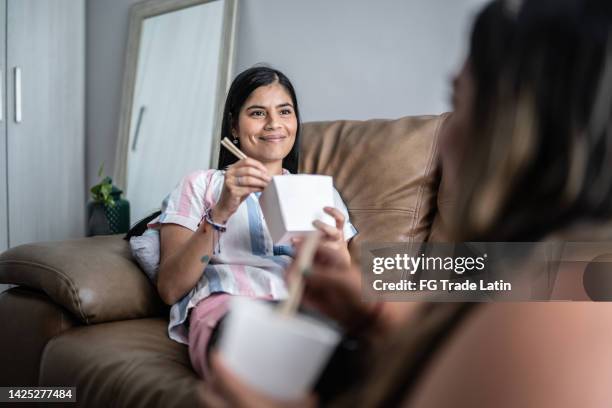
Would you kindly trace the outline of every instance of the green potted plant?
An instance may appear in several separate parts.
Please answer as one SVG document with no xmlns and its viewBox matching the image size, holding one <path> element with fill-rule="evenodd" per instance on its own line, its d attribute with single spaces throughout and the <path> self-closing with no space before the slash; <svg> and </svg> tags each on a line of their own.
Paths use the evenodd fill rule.
<svg viewBox="0 0 612 408">
<path fill-rule="evenodd" d="M 123 233 L 129 231 L 130 221 L 130 215 L 129 202 L 121 197 L 122 191 L 112 184 L 112 180 L 109 176 L 104 177 L 103 164 L 99 167 L 98 176 L 102 181 L 90 188 L 92 201 L 88 203 L 88 217 L 87 236 Z"/>
</svg>

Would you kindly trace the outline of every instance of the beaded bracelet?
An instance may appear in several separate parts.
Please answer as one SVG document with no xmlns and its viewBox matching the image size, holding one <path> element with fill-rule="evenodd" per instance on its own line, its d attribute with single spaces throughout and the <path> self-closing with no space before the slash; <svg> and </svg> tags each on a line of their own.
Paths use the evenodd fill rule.
<svg viewBox="0 0 612 408">
<path fill-rule="evenodd" d="M 202 218 L 203 221 L 205 221 L 213 227 L 216 231 L 220 232 L 224 232 L 228 229 L 227 228 L 226 224 L 220 224 L 213 221 L 210 212 L 211 214 L 211 209 L 207 209 L 204 214 Z"/>
</svg>

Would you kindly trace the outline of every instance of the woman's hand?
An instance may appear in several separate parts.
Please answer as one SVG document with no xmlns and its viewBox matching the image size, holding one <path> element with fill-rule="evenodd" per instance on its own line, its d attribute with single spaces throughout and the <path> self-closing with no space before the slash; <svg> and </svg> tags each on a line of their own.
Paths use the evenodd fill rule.
<svg viewBox="0 0 612 408">
<path fill-rule="evenodd" d="M 323 241 L 319 245 L 314 256 L 311 271 L 305 278 L 305 289 L 303 301 L 304 305 L 314 308 L 335 320 L 348 330 L 354 329 L 361 323 L 374 317 L 375 309 L 373 304 L 365 302 L 361 299 L 361 273 L 357 266 L 353 266 L 346 261 L 344 252 L 340 249 Z M 289 274 L 298 272 L 291 269 L 297 267 L 297 261 L 290 267 Z"/>
<path fill-rule="evenodd" d="M 253 192 L 261 192 L 268 184 L 271 180 L 264 165 L 260 162 L 250 158 L 240 160 L 229 167 L 225 174 L 224 183 L 220 199 L 212 211 L 212 217 L 215 222 L 225 223 L 236 211 L 241 203 Z"/>
<path fill-rule="evenodd" d="M 351 263 L 351 259 L 347 244 L 344 238 L 344 230 L 345 218 L 342 212 L 333 207 L 324 207 L 324 212 L 333 217 L 335 221 L 335 227 L 316 219 L 313 223 L 313 226 L 322 233 L 320 245 L 335 253 L 335 263 L 336 262 L 343 266 L 349 267 Z M 304 240 L 303 238 L 292 238 L 292 244 L 297 245 Z"/>
<path fill-rule="evenodd" d="M 415 309 L 414 303 L 402 303 L 366 302 L 362 299 L 361 272 L 358 266 L 347 264 L 342 252 L 323 242 L 318 246 L 314 256 L 310 273 L 305 276 L 305 290 L 303 300 L 304 305 L 315 309 L 335 320 L 348 331 L 368 337 L 373 342 L 384 339 L 390 333 L 405 323 L 406 319 Z M 289 276 L 299 273 L 297 260 L 302 254 L 300 250 L 303 243 L 299 243 L 296 259 L 288 269 Z"/>
<path fill-rule="evenodd" d="M 294 401 L 282 401 L 271 398 L 263 394 L 244 383 L 231 372 L 224 364 L 221 357 L 217 352 L 213 351 L 210 358 L 211 368 L 211 378 L 209 382 L 205 382 L 199 393 L 202 406 L 215 408 L 220 407 L 231 407 L 240 408 L 253 407 L 270 408 L 293 407 L 316 407 L 316 399 L 314 395 L 307 396 L 300 400 Z"/>
</svg>

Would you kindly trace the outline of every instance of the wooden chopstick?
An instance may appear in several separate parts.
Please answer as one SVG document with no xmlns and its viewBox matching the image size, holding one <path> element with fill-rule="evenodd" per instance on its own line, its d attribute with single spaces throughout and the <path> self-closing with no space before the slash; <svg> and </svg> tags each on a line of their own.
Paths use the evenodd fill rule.
<svg viewBox="0 0 612 408">
<path fill-rule="evenodd" d="M 315 231 L 315 232 L 308 234 L 297 259 L 298 274 L 290 281 L 288 298 L 280 305 L 280 314 L 284 316 L 290 316 L 295 314 L 303 296 L 304 286 L 304 275 L 310 271 L 312 265 L 312 261 L 314 257 L 320 237 L 319 233 Z"/>
<path fill-rule="evenodd" d="M 247 158 L 246 154 L 245 154 L 239 149 L 226 137 L 225 137 L 221 140 L 221 144 L 226 148 L 240 160 L 245 159 Z"/>
</svg>

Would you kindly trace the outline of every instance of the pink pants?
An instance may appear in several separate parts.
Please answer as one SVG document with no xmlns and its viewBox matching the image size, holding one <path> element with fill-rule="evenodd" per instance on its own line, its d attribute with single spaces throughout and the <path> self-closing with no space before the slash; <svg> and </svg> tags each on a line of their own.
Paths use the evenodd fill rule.
<svg viewBox="0 0 612 408">
<path fill-rule="evenodd" d="M 194 369 L 200 377 L 206 378 L 208 374 L 208 367 L 207 354 L 208 344 L 213 330 L 221 318 L 227 313 L 228 305 L 231 295 L 224 293 L 219 293 L 212 295 L 198 303 L 191 311 L 188 342 L 188 348 L 191 362 Z"/>
</svg>

